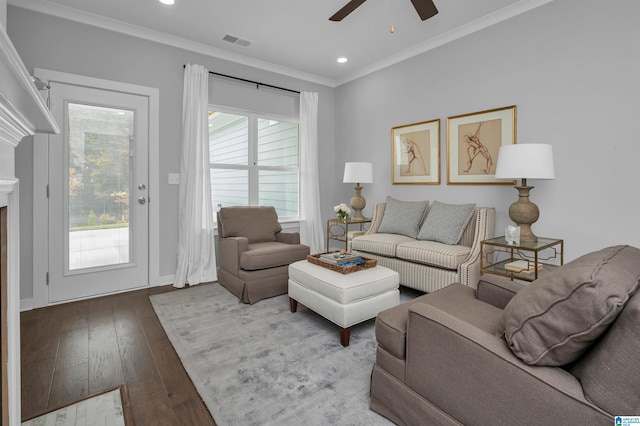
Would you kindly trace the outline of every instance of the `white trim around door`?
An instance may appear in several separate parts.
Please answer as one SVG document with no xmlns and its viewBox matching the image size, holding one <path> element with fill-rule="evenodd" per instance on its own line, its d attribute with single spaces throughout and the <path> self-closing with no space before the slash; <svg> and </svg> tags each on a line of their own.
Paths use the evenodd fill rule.
<svg viewBox="0 0 640 426">
<path fill-rule="evenodd" d="M 42 69 L 34 68 L 34 75 L 46 82 L 52 81 L 114 91 L 119 91 L 148 97 L 149 103 L 149 127 L 148 131 L 149 141 L 149 205 L 149 257 L 148 268 L 149 286 L 156 286 L 161 284 L 161 279 L 159 275 L 159 181 L 159 89 L 155 88 Z M 48 135 L 42 134 L 36 134 L 34 138 L 33 182 L 33 299 L 30 308 L 46 307 L 49 303 L 47 283 L 48 255 L 48 244 L 43 244 L 43 236 L 48 236 L 48 212 L 46 196 L 48 176 Z"/>
</svg>

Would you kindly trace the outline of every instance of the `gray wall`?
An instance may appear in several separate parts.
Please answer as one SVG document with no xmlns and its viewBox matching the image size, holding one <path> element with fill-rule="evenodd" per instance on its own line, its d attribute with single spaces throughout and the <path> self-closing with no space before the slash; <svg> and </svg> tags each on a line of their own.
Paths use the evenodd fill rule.
<svg viewBox="0 0 640 426">
<path fill-rule="evenodd" d="M 368 202 L 367 214 L 374 202 L 383 201 L 388 194 L 407 200 L 425 199 L 457 203 L 470 202 L 497 207 L 496 233 L 501 234 L 509 221 L 507 207 L 518 198 L 513 187 L 493 185 L 446 185 L 446 117 L 517 104 L 517 139 L 519 143 L 535 142 L 553 144 L 557 179 L 548 181 L 528 181 L 535 187 L 530 198 L 540 207 L 541 217 L 532 229 L 539 235 L 565 239 L 566 260 L 607 245 L 624 244 L 640 245 L 640 235 L 637 217 L 640 209 L 637 185 L 638 160 L 640 156 L 640 139 L 637 125 L 640 115 L 640 86 L 638 82 L 640 27 L 637 23 L 640 5 L 636 0 L 558 0 L 462 39 L 339 87 L 336 93 L 336 145 L 345 148 L 336 152 L 336 163 L 346 160 L 372 161 L 374 165 L 374 184 L 365 185 L 364 194 Z M 441 118 L 441 185 L 391 185 L 391 129 L 395 126 L 429 120 Z M 337 184 L 336 194 L 345 201 L 353 190 L 345 184 Z"/>
<path fill-rule="evenodd" d="M 178 186 L 167 184 L 167 174 L 179 172 L 183 73 L 183 63 L 199 63 L 210 70 L 298 90 L 319 92 L 319 124 L 320 162 L 332 170 L 334 129 L 334 89 L 167 46 L 10 6 L 8 10 L 8 33 L 29 71 L 34 67 L 160 88 L 160 162 L 159 166 L 160 204 L 160 229 L 150 232 L 160 232 L 160 277 L 175 274 L 178 210 Z M 33 148 L 31 140 L 26 139 L 19 145 L 16 155 L 16 173 L 20 181 L 21 237 L 21 299 L 30 299 L 33 295 L 32 254 L 33 250 Z M 284 114 L 297 109 L 297 100 L 281 93 L 216 78 L 211 78 L 210 83 L 214 102 L 225 105 Z M 332 185 L 321 190 L 322 205 L 330 204 L 334 198 Z"/>
<path fill-rule="evenodd" d="M 567 260 L 607 245 L 626 243 L 640 246 L 640 235 L 636 218 L 640 205 L 635 182 L 640 143 L 635 124 L 640 116 L 640 87 L 638 83 L 640 27 L 634 21 L 640 13 L 640 1 L 559 0 L 401 63 L 333 89 L 102 30 L 12 7 L 8 8 L 8 33 L 29 69 L 37 67 L 160 88 L 160 120 L 161 276 L 174 274 L 177 233 L 177 187 L 166 185 L 166 173 L 178 171 L 183 63 L 200 63 L 212 70 L 298 89 L 320 92 L 319 126 L 320 138 L 321 201 L 324 219 L 331 217 L 334 204 L 350 200 L 354 185 L 341 183 L 344 161 L 372 161 L 375 183 L 365 185 L 363 193 L 368 203 L 364 213 L 370 214 L 372 205 L 390 195 L 403 199 L 425 199 L 456 203 L 471 202 L 498 208 L 497 233 L 509 223 L 507 208 L 516 198 L 516 190 L 506 185 L 446 185 L 446 117 L 516 104 L 518 142 L 552 143 L 555 149 L 556 179 L 552 181 L 533 181 L 532 200 L 540 206 L 541 218 L 533 227 L 537 235 L 565 238 Z M 441 185 L 391 185 L 391 130 L 394 126 L 441 118 Z M 20 144 L 17 153 L 17 174 L 21 181 L 22 298 L 31 298 L 32 204 L 32 145 L 27 141 Z M 254 90 L 221 88 L 219 102 L 257 102 Z"/>
</svg>

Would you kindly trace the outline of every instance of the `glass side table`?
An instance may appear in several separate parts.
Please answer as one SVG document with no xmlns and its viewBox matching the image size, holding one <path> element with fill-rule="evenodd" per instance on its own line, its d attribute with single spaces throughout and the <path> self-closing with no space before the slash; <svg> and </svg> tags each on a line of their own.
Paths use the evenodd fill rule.
<svg viewBox="0 0 640 426">
<path fill-rule="evenodd" d="M 331 240 L 339 241 L 345 243 L 345 250 L 348 251 L 350 242 L 349 233 L 349 228 L 352 226 L 363 232 L 366 230 L 365 224 L 371 224 L 371 218 L 366 218 L 362 221 L 357 221 L 350 219 L 343 221 L 336 218 L 327 220 L 327 238 L 326 251 L 330 251 L 329 245 Z"/>
<path fill-rule="evenodd" d="M 481 242 L 480 266 L 482 274 L 494 274 L 529 282 L 533 281 L 563 264 L 563 251 L 564 241 L 560 239 L 538 237 L 538 242 L 522 242 L 518 244 L 509 244 L 503 236 L 485 240 Z"/>
</svg>

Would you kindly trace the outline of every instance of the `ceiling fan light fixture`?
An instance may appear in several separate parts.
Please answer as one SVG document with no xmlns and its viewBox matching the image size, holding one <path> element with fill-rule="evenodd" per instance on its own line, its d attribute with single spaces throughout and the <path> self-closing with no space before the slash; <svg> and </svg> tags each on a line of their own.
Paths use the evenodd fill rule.
<svg viewBox="0 0 640 426">
<path fill-rule="evenodd" d="M 438 12 L 433 0 L 411 0 L 412 3 L 421 20 L 425 20 L 435 16 Z M 367 0 L 351 0 L 337 12 L 328 19 L 331 21 L 341 21 L 366 1 Z"/>
<path fill-rule="evenodd" d="M 344 57 L 339 57 L 337 60 L 338 63 L 346 63 L 348 60 L 348 58 Z"/>
<path fill-rule="evenodd" d="M 167 5 L 173 5 L 175 2 L 175 0 L 157 0 L 161 3 Z"/>
</svg>

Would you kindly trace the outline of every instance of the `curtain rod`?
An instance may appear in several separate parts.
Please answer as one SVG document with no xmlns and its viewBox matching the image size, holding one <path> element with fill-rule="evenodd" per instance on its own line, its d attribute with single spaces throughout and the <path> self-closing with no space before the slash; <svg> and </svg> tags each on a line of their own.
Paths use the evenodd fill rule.
<svg viewBox="0 0 640 426">
<path fill-rule="evenodd" d="M 295 90 L 281 87 L 264 83 L 242 78 L 224 74 L 211 71 L 209 71 L 209 74 L 220 76 L 248 83 L 255 84 L 258 89 L 260 85 L 263 86 L 276 89 L 290 92 L 300 94 L 300 92 Z M 186 68 L 186 65 L 183 65 L 183 68 Z"/>
</svg>

